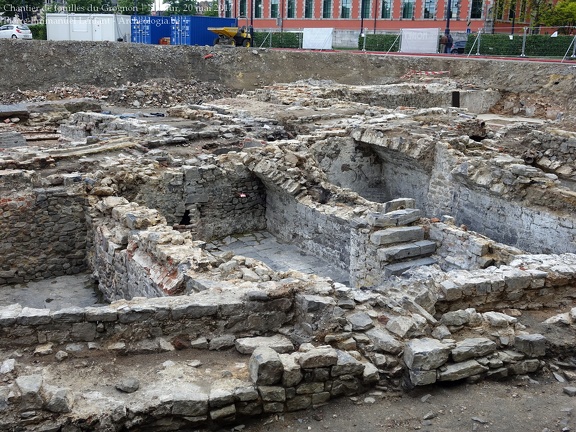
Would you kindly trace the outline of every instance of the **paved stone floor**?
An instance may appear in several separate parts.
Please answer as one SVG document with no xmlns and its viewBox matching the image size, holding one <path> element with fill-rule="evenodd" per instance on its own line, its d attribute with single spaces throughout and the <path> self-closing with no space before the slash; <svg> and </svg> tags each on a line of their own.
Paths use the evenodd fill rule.
<svg viewBox="0 0 576 432">
<path fill-rule="evenodd" d="M 259 231 L 253 233 L 230 236 L 218 241 L 213 242 L 209 247 L 215 249 L 223 251 L 231 251 L 239 255 L 259 260 L 263 262 L 275 271 L 297 270 L 309 274 L 315 274 L 324 277 L 329 277 L 334 281 L 347 284 L 349 279 L 348 273 L 326 262 L 299 249 L 294 245 L 281 242 L 271 234 L 265 231 Z"/>
<path fill-rule="evenodd" d="M 0 287 L 0 307 L 12 304 L 17 303 L 24 307 L 38 308 L 43 309 L 58 310 L 75 306 L 82 307 L 92 306 L 99 304 L 99 300 L 94 289 L 90 274 L 82 274 L 56 277 L 44 280 L 9 286 L 4 286 Z"/>
</svg>

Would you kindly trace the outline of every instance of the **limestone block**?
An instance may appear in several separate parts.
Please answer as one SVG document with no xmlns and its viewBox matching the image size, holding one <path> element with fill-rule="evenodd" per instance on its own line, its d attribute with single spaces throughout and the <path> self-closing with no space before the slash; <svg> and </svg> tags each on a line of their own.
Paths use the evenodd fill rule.
<svg viewBox="0 0 576 432">
<path fill-rule="evenodd" d="M 17 323 L 20 325 L 29 325 L 33 326 L 38 325 L 44 325 L 48 324 L 52 322 L 51 314 L 49 309 L 39 309 L 24 307 L 21 311 L 17 319 Z"/>
<path fill-rule="evenodd" d="M 320 349 L 313 349 L 309 351 L 304 353 L 299 357 L 298 361 L 301 367 L 307 369 L 312 368 L 316 368 L 329 367 L 337 364 L 338 358 L 337 351 L 332 348 L 322 348 Z"/>
<path fill-rule="evenodd" d="M 210 408 L 218 408 L 226 406 L 234 403 L 235 398 L 234 391 L 226 386 L 225 384 L 220 381 L 215 381 L 217 382 L 213 383 L 209 395 L 209 404 Z"/>
<path fill-rule="evenodd" d="M 404 362 L 409 369 L 416 370 L 432 370 L 436 369 L 442 365 L 448 360 L 451 348 L 437 340 L 429 338 L 411 339 L 406 345 L 404 352 Z"/>
<path fill-rule="evenodd" d="M 483 320 L 487 322 L 490 326 L 498 328 L 504 328 L 516 323 L 517 319 L 502 313 L 496 312 L 486 312 L 482 314 Z"/>
<path fill-rule="evenodd" d="M 5 359 L 0 365 L 0 374 L 7 374 L 12 373 L 15 369 L 16 363 L 15 359 Z"/>
<path fill-rule="evenodd" d="M 0 327 L 10 326 L 16 323 L 18 317 L 23 309 L 21 305 L 17 304 L 13 304 L 5 307 L 0 307 Z"/>
<path fill-rule="evenodd" d="M 435 383 L 437 378 L 437 374 L 436 370 L 410 370 L 409 373 L 410 380 L 413 385 L 418 386 L 427 385 Z"/>
<path fill-rule="evenodd" d="M 71 308 L 66 308 L 52 313 L 52 318 L 54 322 L 66 322 L 71 323 L 76 322 L 80 322 L 84 321 L 85 313 L 84 309 L 79 307 L 69 307 Z"/>
<path fill-rule="evenodd" d="M 209 402 L 209 395 L 199 387 L 193 386 L 188 386 L 185 388 L 180 388 L 174 389 L 173 393 L 174 397 L 172 409 L 172 414 L 189 417 L 204 416 L 208 414 Z"/>
<path fill-rule="evenodd" d="M 43 401 L 40 392 L 43 383 L 43 379 L 42 375 L 24 375 L 16 378 L 15 382 L 21 394 L 21 411 L 41 409 L 43 405 Z"/>
<path fill-rule="evenodd" d="M 374 346 L 376 351 L 393 354 L 397 354 L 401 352 L 404 346 L 397 340 L 388 332 L 386 330 L 379 328 L 373 328 L 375 329 L 368 330 L 365 334 L 370 340 Z"/>
<path fill-rule="evenodd" d="M 45 396 L 47 402 L 44 409 L 54 413 L 67 413 L 71 412 L 73 405 L 74 399 L 73 395 L 69 389 L 63 388 L 55 388 L 49 390 Z"/>
<path fill-rule="evenodd" d="M 262 407 L 265 414 L 266 413 L 276 413 L 283 412 L 284 410 L 284 403 L 278 402 L 267 402 L 269 403 L 264 403 Z"/>
<path fill-rule="evenodd" d="M 460 326 L 468 324 L 470 320 L 470 313 L 465 310 L 458 310 L 456 311 L 451 311 L 444 314 L 441 319 L 441 323 L 447 326 Z"/>
<path fill-rule="evenodd" d="M 424 318 L 417 314 L 413 314 L 413 316 L 397 316 L 390 319 L 386 325 L 386 329 L 392 333 L 402 338 L 415 337 L 423 334 L 427 323 Z"/>
<path fill-rule="evenodd" d="M 514 346 L 517 350 L 525 354 L 529 357 L 541 357 L 546 354 L 547 342 L 547 338 L 540 334 L 530 334 L 528 335 L 519 335 L 515 337 Z"/>
<path fill-rule="evenodd" d="M 301 383 L 301 384 L 297 386 L 296 391 L 297 394 L 310 394 L 323 392 L 325 388 L 324 382 L 309 382 L 305 383 Z"/>
<path fill-rule="evenodd" d="M 103 307 L 89 307 L 85 308 L 85 317 L 86 321 L 90 322 L 94 322 L 98 321 L 103 322 L 112 322 L 117 321 L 118 317 L 117 309 L 107 306 Z"/>
<path fill-rule="evenodd" d="M 242 402 L 246 402 L 258 400 L 259 395 L 258 392 L 254 386 L 250 386 L 246 385 L 247 386 L 238 387 L 234 390 L 234 394 L 235 400 Z"/>
<path fill-rule="evenodd" d="M 258 390 L 263 401 L 266 402 L 282 402 L 286 401 L 286 392 L 284 387 L 278 386 L 258 386 Z"/>
<path fill-rule="evenodd" d="M 369 224 L 376 227 L 384 227 L 382 228 L 407 225 L 418 220 L 422 217 L 422 212 L 418 209 L 401 209 L 382 214 L 373 212 L 367 214 L 366 218 Z"/>
<path fill-rule="evenodd" d="M 283 371 L 283 365 L 278 353 L 269 347 L 259 347 L 254 350 L 249 362 L 249 367 L 250 377 L 253 383 L 257 385 L 273 385 L 277 383 L 282 379 Z"/>
<path fill-rule="evenodd" d="M 215 337 L 210 340 L 208 348 L 210 350 L 220 350 L 229 348 L 235 346 L 235 336 L 231 334 L 223 335 Z"/>
<path fill-rule="evenodd" d="M 282 335 L 275 335 L 270 337 L 252 337 L 236 339 L 235 344 L 237 351 L 243 354 L 251 354 L 257 347 L 264 346 L 269 347 L 280 353 L 288 353 L 293 351 L 294 347 L 291 341 L 286 337 Z"/>
<path fill-rule="evenodd" d="M 459 362 L 473 358 L 485 356 L 494 352 L 497 348 L 496 343 L 486 338 L 469 338 L 457 343 L 455 348 L 451 351 L 452 358 L 455 362 Z"/>
<path fill-rule="evenodd" d="M 338 359 L 336 365 L 332 366 L 331 371 L 331 377 L 337 377 L 343 375 L 362 375 L 364 370 L 364 365 L 347 352 L 343 351 L 337 350 Z"/>
<path fill-rule="evenodd" d="M 521 375 L 535 372 L 539 369 L 540 365 L 540 361 L 536 359 L 529 359 L 527 360 L 521 361 L 517 363 L 511 364 L 508 367 L 510 375 Z"/>
<path fill-rule="evenodd" d="M 371 242 L 376 245 L 383 245 L 406 242 L 417 241 L 423 240 L 424 234 L 423 228 L 419 226 L 414 226 L 412 227 L 404 227 L 390 228 L 377 231 L 371 234 L 370 239 Z"/>
<path fill-rule="evenodd" d="M 316 312 L 322 310 L 326 308 L 331 308 L 335 306 L 336 302 L 334 298 L 330 297 L 315 295 L 302 295 L 298 294 L 296 298 L 297 307 L 306 313 L 311 312 Z"/>
<path fill-rule="evenodd" d="M 440 370 L 438 373 L 438 381 L 456 381 L 462 379 L 488 371 L 489 368 L 483 366 L 475 360 L 469 360 L 467 361 L 446 366 L 445 370 Z"/>
<path fill-rule="evenodd" d="M 226 406 L 219 409 L 213 410 L 210 411 L 210 418 L 214 421 L 225 419 L 230 419 L 236 416 L 236 408 L 234 404 L 230 405 Z"/>
<path fill-rule="evenodd" d="M 312 405 L 312 397 L 309 395 L 299 395 L 291 399 L 286 402 L 286 411 L 295 411 L 305 409 Z"/>
<path fill-rule="evenodd" d="M 353 314 L 352 314 L 347 317 L 347 321 L 351 324 L 353 331 L 364 331 L 374 327 L 372 319 L 367 313 L 363 312 L 358 312 Z"/>
<path fill-rule="evenodd" d="M 454 281 L 450 280 L 445 280 L 440 283 L 440 287 L 443 293 L 446 300 L 451 301 L 457 300 L 463 297 L 463 291 L 460 286 L 455 283 Z"/>
<path fill-rule="evenodd" d="M 177 320 L 185 318 L 188 319 L 194 319 L 215 315 L 218 311 L 218 306 L 215 304 L 207 304 L 196 303 L 192 304 L 182 304 L 174 305 L 171 312 L 173 320 Z"/>
<path fill-rule="evenodd" d="M 415 199 L 411 198 L 398 198 L 393 200 L 385 202 L 381 205 L 384 213 L 388 213 L 394 211 L 402 209 L 415 209 Z"/>
<path fill-rule="evenodd" d="M 96 334 L 96 323 L 74 323 L 72 326 L 71 336 L 73 340 L 79 341 L 90 342 L 95 340 Z"/>
<path fill-rule="evenodd" d="M 300 366 L 297 361 L 297 355 L 280 354 L 280 358 L 283 366 L 283 370 L 282 383 L 284 387 L 293 387 L 300 383 L 303 377 L 303 375 Z"/>
<path fill-rule="evenodd" d="M 379 381 L 380 377 L 377 367 L 373 364 L 369 362 L 362 362 L 364 369 L 362 377 L 362 381 L 367 385 L 375 384 Z"/>
</svg>

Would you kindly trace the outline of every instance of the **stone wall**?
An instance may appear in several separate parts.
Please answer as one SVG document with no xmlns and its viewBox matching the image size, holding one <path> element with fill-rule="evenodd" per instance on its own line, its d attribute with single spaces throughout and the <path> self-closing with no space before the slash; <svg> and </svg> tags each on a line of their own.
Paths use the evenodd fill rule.
<svg viewBox="0 0 576 432">
<path fill-rule="evenodd" d="M 56 176 L 44 181 L 31 172 L 16 170 L 5 170 L 0 172 L 0 249 L 0 284 L 13 284 L 63 275 L 78 274 L 86 269 L 85 255 L 86 251 L 85 202 L 80 175 Z"/>
<path fill-rule="evenodd" d="M 386 187 L 394 193 L 415 198 L 417 207 L 422 208 L 428 217 L 453 216 L 457 225 L 463 225 L 496 241 L 534 253 L 563 253 L 576 251 L 575 243 L 564 240 L 571 238 L 574 225 L 572 192 L 558 187 L 555 181 L 557 177 L 525 164 L 522 159 L 503 155 L 487 163 L 481 156 L 481 151 L 469 150 L 479 146 L 467 136 L 462 136 L 443 142 L 435 142 L 417 135 L 394 138 L 380 132 L 380 128 L 375 125 L 352 130 L 353 139 L 372 144 L 379 155 L 384 156 L 382 170 Z M 541 210 L 540 205 L 550 206 L 555 212 Z M 395 177 L 387 177 L 388 172 L 395 173 Z"/>
<path fill-rule="evenodd" d="M 345 270 L 349 270 L 350 258 L 350 221 L 337 214 L 331 214 L 322 206 L 316 206 L 311 203 L 302 203 L 282 191 L 268 188 L 267 193 L 266 214 L 267 230 L 281 240 L 291 243 L 316 256 Z"/>
</svg>

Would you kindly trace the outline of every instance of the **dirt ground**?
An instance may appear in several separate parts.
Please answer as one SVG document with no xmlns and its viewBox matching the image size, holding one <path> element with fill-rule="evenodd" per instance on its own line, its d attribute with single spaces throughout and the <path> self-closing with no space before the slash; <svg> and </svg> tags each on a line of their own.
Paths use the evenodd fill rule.
<svg viewBox="0 0 576 432">
<path fill-rule="evenodd" d="M 502 382 L 489 382 L 423 387 L 404 394 L 383 392 L 376 390 L 356 398 L 344 398 L 318 409 L 272 416 L 246 424 L 245 431 L 254 432 L 303 431 L 329 431 L 334 432 L 351 431 L 395 431 L 399 432 L 418 431 L 443 432 L 473 431 L 512 432 L 559 432 L 576 431 L 576 398 L 563 393 L 563 388 L 571 384 L 557 382 L 549 371 L 533 378 L 522 377 Z"/>
</svg>

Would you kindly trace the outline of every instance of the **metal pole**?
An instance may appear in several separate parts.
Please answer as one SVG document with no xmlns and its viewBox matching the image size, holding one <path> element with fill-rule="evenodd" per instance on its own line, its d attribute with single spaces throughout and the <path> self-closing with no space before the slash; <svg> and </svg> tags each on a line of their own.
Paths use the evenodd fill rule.
<svg viewBox="0 0 576 432">
<path fill-rule="evenodd" d="M 523 37 L 522 48 L 522 52 L 520 56 L 521 57 L 526 57 L 525 53 L 525 49 L 527 36 L 527 27 L 524 27 L 523 30 Z"/>
<path fill-rule="evenodd" d="M 510 11 L 510 15 L 512 19 L 512 27 L 511 32 L 512 36 L 514 34 L 515 20 L 515 11 L 511 10 L 513 11 Z"/>
<path fill-rule="evenodd" d="M 571 57 L 572 59 L 576 59 L 576 36 L 575 36 L 572 42 L 573 46 L 573 51 Z"/>
<path fill-rule="evenodd" d="M 137 0 L 134 0 L 134 14 L 137 15 L 138 13 L 138 5 Z"/>
<path fill-rule="evenodd" d="M 477 50 L 476 55 L 480 55 L 480 49 L 481 37 L 482 29 L 480 28 L 478 32 L 477 41 Z"/>
<path fill-rule="evenodd" d="M 364 29 L 364 33 L 362 34 L 364 34 L 363 43 L 363 47 L 362 51 L 366 51 L 366 35 L 367 29 Z"/>
<path fill-rule="evenodd" d="M 364 30 L 364 16 L 363 12 L 364 10 L 364 1 L 366 0 L 360 0 L 360 13 L 361 23 L 360 28 L 361 34 Z"/>
<path fill-rule="evenodd" d="M 452 7 L 452 3 L 451 0 L 448 0 L 447 4 L 446 23 L 445 34 L 450 34 L 450 21 L 452 10 L 451 12 Z"/>
<path fill-rule="evenodd" d="M 374 29 L 373 34 L 376 34 L 377 19 L 378 1 L 379 0 L 374 0 Z"/>
</svg>

